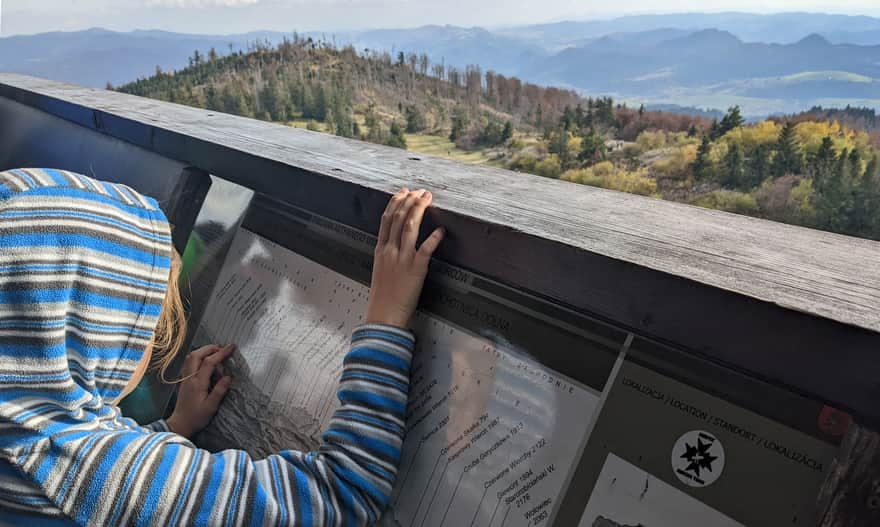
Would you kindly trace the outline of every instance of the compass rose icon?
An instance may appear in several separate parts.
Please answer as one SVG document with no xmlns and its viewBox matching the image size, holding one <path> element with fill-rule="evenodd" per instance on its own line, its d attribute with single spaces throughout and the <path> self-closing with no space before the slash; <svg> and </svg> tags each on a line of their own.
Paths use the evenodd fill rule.
<svg viewBox="0 0 880 527">
<path fill-rule="evenodd" d="M 725 454 L 721 442 L 713 435 L 704 431 L 692 431 L 680 436 L 673 449 L 671 458 L 673 470 L 681 482 L 693 487 L 705 487 L 716 481 L 723 471 L 725 460 Z"/>
</svg>

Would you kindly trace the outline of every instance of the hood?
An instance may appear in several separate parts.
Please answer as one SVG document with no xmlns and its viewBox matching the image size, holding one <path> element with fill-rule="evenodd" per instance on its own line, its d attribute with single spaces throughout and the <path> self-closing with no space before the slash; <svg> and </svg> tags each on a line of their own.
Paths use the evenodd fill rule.
<svg viewBox="0 0 880 527">
<path fill-rule="evenodd" d="M 152 337 L 164 298 L 170 269 L 171 241 L 169 224 L 155 200 L 141 195 L 125 185 L 108 183 L 66 171 L 38 169 L 19 169 L 0 173 L 0 430 L 0 446 L 5 450 L 28 446 L 39 436 L 58 426 L 77 426 L 104 421 L 104 416 L 119 415 L 113 404 L 129 382 Z"/>
</svg>

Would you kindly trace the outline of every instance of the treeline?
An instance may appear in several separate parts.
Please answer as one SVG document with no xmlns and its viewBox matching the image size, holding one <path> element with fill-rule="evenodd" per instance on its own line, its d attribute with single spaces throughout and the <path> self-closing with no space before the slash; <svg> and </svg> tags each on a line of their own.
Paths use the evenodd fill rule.
<svg viewBox="0 0 880 527">
<path fill-rule="evenodd" d="M 253 44 L 247 52 L 192 54 L 189 67 L 175 72 L 156 71 L 154 75 L 118 88 L 125 92 L 270 121 L 292 123 L 313 129 L 406 149 L 408 134 L 430 135 L 455 143 L 449 147 L 479 153 L 487 162 L 510 169 L 573 182 L 678 201 L 880 240 L 880 135 L 874 110 L 862 108 L 829 109 L 815 108 L 798 115 L 747 124 L 737 106 L 715 121 L 699 115 L 654 111 L 619 104 L 609 97 L 582 97 L 573 91 L 535 85 L 474 66 L 460 68 L 431 62 L 426 55 L 354 50 L 295 36 L 275 47 L 262 43 Z"/>
<path fill-rule="evenodd" d="M 676 174 L 679 178 L 692 178 L 695 184 L 706 183 L 718 185 L 720 189 L 708 193 L 695 200 L 697 204 L 868 238 L 880 239 L 880 156 L 867 132 L 848 128 L 835 121 L 797 120 L 770 120 L 746 126 L 737 107 L 733 107 L 700 141 L 694 152 L 688 172 Z"/>
<path fill-rule="evenodd" d="M 783 118 L 773 118 L 777 122 L 791 121 L 795 123 L 810 121 L 834 121 L 849 128 L 870 132 L 879 132 L 872 135 L 872 141 L 875 146 L 880 147 L 880 118 L 874 108 L 862 107 L 855 107 L 848 105 L 844 108 L 825 108 L 821 106 L 815 106 L 809 110 Z"/>
<path fill-rule="evenodd" d="M 666 137 L 676 137 L 675 141 L 692 140 L 711 129 L 712 121 L 700 116 L 646 110 L 643 106 L 637 109 L 618 104 L 608 97 L 582 99 L 575 107 L 566 107 L 555 123 L 544 128 L 540 141 L 528 143 L 517 141 L 510 143 L 504 165 L 510 169 L 578 183 L 645 195 L 658 194 L 658 186 L 642 157 L 648 150 L 659 150 L 667 147 Z"/>
<path fill-rule="evenodd" d="M 648 195 L 656 194 L 657 185 L 645 168 L 640 156 L 646 150 L 639 147 L 637 141 L 657 130 L 692 138 L 709 130 L 712 124 L 708 119 L 698 116 L 645 110 L 644 106 L 637 109 L 618 104 L 610 97 L 584 98 L 574 106 L 566 106 L 555 122 L 545 122 L 539 140 L 529 142 L 518 139 L 508 143 L 502 165 L 510 169 L 595 186 Z"/>
<path fill-rule="evenodd" d="M 573 106 L 582 99 L 573 91 L 539 86 L 473 66 L 464 69 L 443 64 L 432 64 L 425 55 L 365 51 L 358 53 L 351 47 L 337 48 L 331 44 L 295 36 L 274 47 L 262 42 L 253 44 L 248 51 L 221 56 L 214 50 L 205 55 L 196 52 L 190 59 L 190 67 L 174 72 L 156 71 L 154 75 L 120 87 L 119 91 L 255 118 L 281 122 L 304 119 L 326 124 L 330 131 L 339 135 L 399 146 L 406 143 L 402 132 L 441 132 L 463 137 L 478 127 L 484 132 L 483 142 L 498 143 L 511 135 L 513 129 L 539 129 L 556 120 L 566 106 Z"/>
<path fill-rule="evenodd" d="M 801 119 L 772 119 L 747 125 L 739 107 L 733 107 L 719 120 L 649 112 L 612 105 L 608 99 L 595 99 L 582 106 L 564 109 L 554 128 L 544 133 L 544 141 L 518 147 L 505 164 L 509 168 L 594 186 L 688 202 L 707 207 L 873 239 L 880 239 L 880 154 L 871 135 L 863 129 L 850 128 L 835 121 Z"/>
<path fill-rule="evenodd" d="M 645 128 L 682 129 L 707 124 L 705 119 L 671 113 L 630 109 L 607 98 L 584 98 L 571 90 L 540 86 L 473 65 L 463 68 L 430 61 L 426 54 L 355 51 L 351 46 L 339 48 L 332 44 L 294 36 L 275 47 L 259 41 L 250 45 L 248 50 L 221 55 L 212 49 L 207 55 L 196 51 L 189 59 L 189 67 L 172 73 L 157 69 L 154 75 L 119 87 L 118 91 L 249 117 L 278 122 L 309 120 L 335 134 L 380 143 L 406 144 L 403 133 L 427 133 L 447 136 L 458 146 L 467 150 L 502 146 L 513 137 L 514 132 L 552 134 L 563 120 L 568 131 L 574 131 L 574 122 L 583 130 L 595 127 L 607 135 L 633 141 Z"/>
</svg>

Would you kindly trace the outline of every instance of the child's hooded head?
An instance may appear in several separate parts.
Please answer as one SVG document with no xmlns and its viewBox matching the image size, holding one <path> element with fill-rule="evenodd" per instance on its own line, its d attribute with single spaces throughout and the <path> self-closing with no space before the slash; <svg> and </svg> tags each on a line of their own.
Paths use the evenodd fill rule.
<svg viewBox="0 0 880 527">
<path fill-rule="evenodd" d="M 12 433 L 0 435 L 0 447 L 9 454 L 9 448 L 24 447 L 59 422 L 59 414 L 67 426 L 116 413 L 111 404 L 119 399 L 154 340 L 158 352 L 174 349 L 178 342 L 174 328 L 183 318 L 175 286 L 169 294 L 169 277 L 174 263 L 169 224 L 156 202 L 123 185 L 102 182 L 65 171 L 28 169 L 0 172 L 0 424 Z"/>
</svg>

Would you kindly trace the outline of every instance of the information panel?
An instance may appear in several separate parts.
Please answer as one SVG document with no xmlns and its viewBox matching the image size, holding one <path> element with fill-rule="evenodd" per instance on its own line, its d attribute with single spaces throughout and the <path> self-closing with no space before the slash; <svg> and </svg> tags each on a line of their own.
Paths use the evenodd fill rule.
<svg viewBox="0 0 880 527">
<path fill-rule="evenodd" d="M 818 403 L 634 335 L 535 296 L 456 267 L 434 261 L 413 326 L 417 339 L 401 464 L 390 507 L 379 524 L 386 527 L 481 527 L 559 525 L 585 527 L 678 527 L 682 526 L 747 527 L 811 525 L 814 499 L 839 443 L 838 413 Z M 243 448 L 258 458 L 283 449 L 313 450 L 338 404 L 336 390 L 350 335 L 365 313 L 374 239 L 368 234 L 260 196 L 236 233 L 212 291 L 196 337 L 197 344 L 236 342 L 240 348 L 228 365 L 236 379 L 217 416 L 195 442 L 208 449 Z"/>
<path fill-rule="evenodd" d="M 382 524 L 423 527 L 456 526 L 521 526 L 545 524 L 561 498 L 570 470 L 576 463 L 601 396 L 627 334 L 467 272 L 444 265 L 434 265 L 414 327 L 418 340 L 412 371 L 411 395 L 407 412 L 407 432 L 397 486 Z M 351 330 L 362 321 L 368 296 L 370 237 L 300 210 L 267 212 L 265 219 L 285 217 L 284 238 L 274 241 L 255 233 L 261 226 L 259 212 L 237 232 L 208 304 L 196 340 L 198 344 L 236 342 L 239 347 L 230 364 L 236 379 L 217 417 L 196 442 L 212 450 L 237 446 L 258 457 L 284 448 L 313 449 L 337 405 L 336 389 Z M 556 348 L 545 361 L 534 360 L 533 353 Z M 563 375 L 550 365 L 565 367 L 569 375 Z"/>
<path fill-rule="evenodd" d="M 598 418 L 582 460 L 583 480 L 591 483 L 581 491 L 581 503 L 587 503 L 578 527 L 616 527 L 620 526 L 677 527 L 687 525 L 721 527 L 766 527 L 815 525 L 814 509 L 816 496 L 835 453 L 835 445 L 756 414 L 627 360 L 617 374 Z"/>
</svg>

